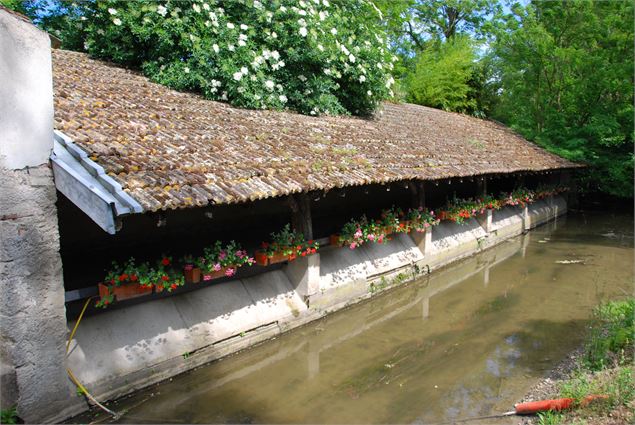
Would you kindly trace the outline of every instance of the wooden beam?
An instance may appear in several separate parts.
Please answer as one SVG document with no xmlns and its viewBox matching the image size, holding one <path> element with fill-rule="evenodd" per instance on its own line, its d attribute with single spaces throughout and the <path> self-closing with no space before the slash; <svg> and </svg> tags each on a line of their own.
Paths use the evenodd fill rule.
<svg viewBox="0 0 635 425">
<path fill-rule="evenodd" d="M 310 203 L 310 197 L 305 192 L 300 194 L 290 195 L 288 198 L 288 203 L 292 213 L 291 217 L 291 221 L 293 229 L 303 234 L 308 241 L 313 239 L 312 221 Z"/>
</svg>

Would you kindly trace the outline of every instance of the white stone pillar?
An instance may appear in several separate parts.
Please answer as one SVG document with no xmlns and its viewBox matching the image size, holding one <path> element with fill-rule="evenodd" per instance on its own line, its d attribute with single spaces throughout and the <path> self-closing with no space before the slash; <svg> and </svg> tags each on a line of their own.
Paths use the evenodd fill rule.
<svg viewBox="0 0 635 425">
<path fill-rule="evenodd" d="M 528 206 L 527 203 L 523 208 L 522 212 L 523 230 L 527 231 L 531 229 L 531 224 Z"/>
<path fill-rule="evenodd" d="M 0 180 L 3 184 L 0 193 L 0 338 L 3 372 L 12 388 L 3 388 L 3 395 L 10 394 L 14 400 L 3 400 L 3 409 L 9 404 L 16 404 L 18 415 L 29 424 L 63 420 L 72 405 L 81 400 L 72 394 L 72 387 L 65 372 L 65 345 L 67 329 L 56 205 L 56 193 L 49 158 L 53 145 L 53 108 L 51 46 L 49 36 L 31 24 L 0 8 Z"/>
<path fill-rule="evenodd" d="M 294 286 L 295 289 L 298 294 L 304 297 L 316 294 L 320 288 L 320 254 L 313 254 L 305 257 L 299 257 L 295 260 L 287 264 L 283 269 L 288 278 Z"/>
<path fill-rule="evenodd" d="M 432 233 L 432 227 L 428 227 L 423 233 L 414 231 L 409 234 L 411 238 L 420 250 L 424 256 L 430 253 L 432 249 L 432 239 L 431 241 Z"/>
<path fill-rule="evenodd" d="M 491 233 L 493 229 L 493 211 L 489 209 L 482 214 L 476 215 L 476 219 L 479 223 L 486 233 Z"/>
</svg>

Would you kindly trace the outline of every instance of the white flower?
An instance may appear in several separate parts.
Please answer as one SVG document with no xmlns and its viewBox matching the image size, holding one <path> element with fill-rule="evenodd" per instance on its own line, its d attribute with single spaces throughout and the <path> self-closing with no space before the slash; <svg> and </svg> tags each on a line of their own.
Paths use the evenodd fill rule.
<svg viewBox="0 0 635 425">
<path fill-rule="evenodd" d="M 99 28 L 100 29 L 97 29 L 96 33 L 99 35 L 104 35 L 105 33 L 103 29 Z"/>
<path fill-rule="evenodd" d="M 298 77 L 302 82 L 306 82 L 307 80 L 307 78 L 303 75 L 299 75 Z"/>
<path fill-rule="evenodd" d="M 233 23 L 229 22 L 227 24 L 227 28 L 230 29 L 234 29 L 235 27 L 235 25 Z"/>
<path fill-rule="evenodd" d="M 280 6 L 279 10 L 282 12 L 286 12 L 287 10 L 288 9 L 284 6 Z"/>
<path fill-rule="evenodd" d="M 305 19 L 302 18 L 297 21 L 298 23 L 301 27 L 305 27 L 307 24 L 305 20 Z"/>
<path fill-rule="evenodd" d="M 221 100 L 222 100 L 226 101 L 228 98 L 227 93 L 228 92 L 224 91 L 221 96 Z"/>
<path fill-rule="evenodd" d="M 262 8 L 262 4 L 261 2 L 256 0 L 255 2 L 254 0 L 254 7 L 258 9 L 261 9 Z"/>
<path fill-rule="evenodd" d="M 362 74 L 359 78 L 359 81 L 363 83 L 364 82 L 366 81 L 366 77 L 363 75 Z"/>
<path fill-rule="evenodd" d="M 109 8 L 108 11 L 111 15 L 116 15 L 118 13 L 116 9 L 112 8 Z"/>
<path fill-rule="evenodd" d="M 373 94 L 371 90 L 368 90 L 367 93 L 368 96 L 372 96 L 372 94 Z"/>
<path fill-rule="evenodd" d="M 325 20 L 328 15 L 328 13 L 324 11 L 320 11 L 319 14 L 319 18 L 321 21 Z"/>
<path fill-rule="evenodd" d="M 189 37 L 192 42 L 195 42 L 197 39 L 197 37 L 192 34 L 189 34 Z"/>
<path fill-rule="evenodd" d="M 203 7 L 207 12 L 208 10 L 209 12 L 210 8 L 209 4 L 205 3 L 204 2 Z"/>
<path fill-rule="evenodd" d="M 326 68 L 325 70 L 324 68 L 324 73 L 327 75 L 331 75 L 332 72 L 330 68 Z"/>
<path fill-rule="evenodd" d="M 241 73 L 245 75 L 248 74 L 248 68 L 246 67 L 241 67 Z"/>
<path fill-rule="evenodd" d="M 324 51 L 324 47 L 320 44 L 318 44 L 317 47 L 320 51 Z"/>
<path fill-rule="evenodd" d="M 229 51 L 233 51 L 231 52 L 235 51 L 235 46 L 233 45 L 228 45 L 227 47 Z"/>
<path fill-rule="evenodd" d="M 246 30 L 244 31 L 248 30 L 249 27 L 247 25 L 243 24 L 241 24 L 240 27 L 241 30 Z"/>
<path fill-rule="evenodd" d="M 190 71 L 189 67 L 185 67 L 184 70 L 185 73 L 189 73 Z"/>
<path fill-rule="evenodd" d="M 271 56 L 274 60 L 278 60 L 280 57 L 280 55 L 278 51 L 275 50 L 271 52 Z"/>
<path fill-rule="evenodd" d="M 337 30 L 336 28 L 332 28 L 330 31 L 332 35 L 336 35 L 337 34 Z"/>
<path fill-rule="evenodd" d="M 239 71 L 233 74 L 233 79 L 237 81 L 240 81 L 242 79 L 243 75 L 243 73 Z"/>
<path fill-rule="evenodd" d="M 248 38 L 248 36 L 244 34 L 239 34 L 239 40 L 241 40 L 246 41 Z"/>
<path fill-rule="evenodd" d="M 329 7 L 329 3 L 328 0 L 323 0 L 323 4 L 325 7 Z"/>
<path fill-rule="evenodd" d="M 238 93 L 243 94 L 245 92 L 245 88 L 241 86 L 241 88 L 240 86 L 237 90 Z"/>
<path fill-rule="evenodd" d="M 376 65 L 378 69 L 383 69 L 383 67 L 382 63 L 378 62 Z"/>
<path fill-rule="evenodd" d="M 307 33 L 307 28 L 305 27 L 301 27 L 299 31 L 299 32 L 302 37 L 306 37 L 308 32 Z"/>
<path fill-rule="evenodd" d="M 272 80 L 269 80 L 265 81 L 265 87 L 269 90 L 273 90 L 274 86 L 274 82 Z"/>
<path fill-rule="evenodd" d="M 305 10 L 299 9 L 297 12 L 298 14 L 302 16 L 306 16 L 306 14 L 307 14 Z"/>
<path fill-rule="evenodd" d="M 243 40 L 239 40 L 238 43 L 238 45 L 242 47 L 246 46 L 246 42 Z"/>
<path fill-rule="evenodd" d="M 271 37 L 275 39 L 277 38 L 277 34 L 276 32 L 272 32 L 271 35 Z"/>
<path fill-rule="evenodd" d="M 286 103 L 288 100 L 286 96 L 285 95 L 281 95 L 280 94 L 279 99 L 281 102 Z"/>
<path fill-rule="evenodd" d="M 217 80 L 213 79 L 211 81 L 212 86 L 215 87 L 219 87 L 221 86 L 221 82 Z"/>
<path fill-rule="evenodd" d="M 354 55 L 351 53 L 348 57 L 350 62 L 353 63 L 354 63 L 356 59 Z"/>
<path fill-rule="evenodd" d="M 194 3 L 192 7 L 194 11 L 197 11 L 195 12 L 200 13 L 201 11 L 201 9 L 199 5 L 195 3 Z"/>
<path fill-rule="evenodd" d="M 113 18 L 113 23 L 117 26 L 119 26 L 123 23 L 122 22 L 119 18 L 115 18 L 114 20 Z"/>
</svg>

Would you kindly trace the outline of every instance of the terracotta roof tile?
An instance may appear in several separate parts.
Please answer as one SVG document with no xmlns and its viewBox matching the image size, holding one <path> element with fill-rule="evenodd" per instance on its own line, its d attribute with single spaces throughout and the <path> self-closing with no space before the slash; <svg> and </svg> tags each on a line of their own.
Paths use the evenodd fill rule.
<svg viewBox="0 0 635 425">
<path fill-rule="evenodd" d="M 112 176 L 148 211 L 249 201 L 311 190 L 326 190 L 347 186 L 415 179 L 434 179 L 496 173 L 572 168 L 578 165 L 551 154 L 524 139 L 500 124 L 467 116 L 409 104 L 385 104 L 374 119 L 343 117 L 310 117 L 286 112 L 246 110 L 207 100 L 193 94 L 177 92 L 150 82 L 138 73 L 103 62 L 90 59 L 85 54 L 59 50 L 53 50 L 56 128 L 69 136 Z"/>
</svg>

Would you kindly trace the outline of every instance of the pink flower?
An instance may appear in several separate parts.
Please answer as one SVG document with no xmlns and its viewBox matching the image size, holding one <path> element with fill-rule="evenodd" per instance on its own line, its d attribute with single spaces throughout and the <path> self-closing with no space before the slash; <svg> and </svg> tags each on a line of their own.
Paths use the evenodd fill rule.
<svg viewBox="0 0 635 425">
<path fill-rule="evenodd" d="M 251 257 L 246 261 L 250 264 L 250 265 L 255 263 L 255 259 Z"/>
<path fill-rule="evenodd" d="M 238 250 L 237 252 L 236 250 L 236 256 L 241 259 L 247 256 L 247 255 L 246 251 L 242 250 Z"/>
<path fill-rule="evenodd" d="M 208 274 L 204 274 L 203 276 L 203 280 L 206 281 L 212 280 L 212 276 Z"/>
<path fill-rule="evenodd" d="M 350 249 L 354 249 L 358 246 L 357 243 L 354 242 L 350 244 Z"/>
<path fill-rule="evenodd" d="M 430 211 L 430 215 L 434 216 L 435 215 L 434 211 Z"/>
<path fill-rule="evenodd" d="M 221 266 L 219 263 L 217 263 L 213 266 L 213 270 L 216 271 L 220 271 L 222 267 Z"/>
<path fill-rule="evenodd" d="M 424 227 L 426 227 L 426 228 L 430 226 L 430 224 L 426 222 L 425 224 L 424 222 Z"/>
<path fill-rule="evenodd" d="M 219 254 L 219 260 L 222 260 L 226 258 L 227 256 L 227 255 L 225 251 L 221 251 Z"/>
<path fill-rule="evenodd" d="M 373 234 L 369 234 L 368 236 L 368 240 L 371 241 L 373 241 L 375 239 L 375 235 Z"/>
<path fill-rule="evenodd" d="M 358 228 L 354 235 L 355 238 L 357 239 L 361 238 L 363 234 L 361 230 L 361 229 Z"/>
<path fill-rule="evenodd" d="M 234 275 L 236 271 L 236 270 L 232 268 L 229 268 L 225 271 L 225 275 L 228 277 L 230 277 Z"/>
</svg>

